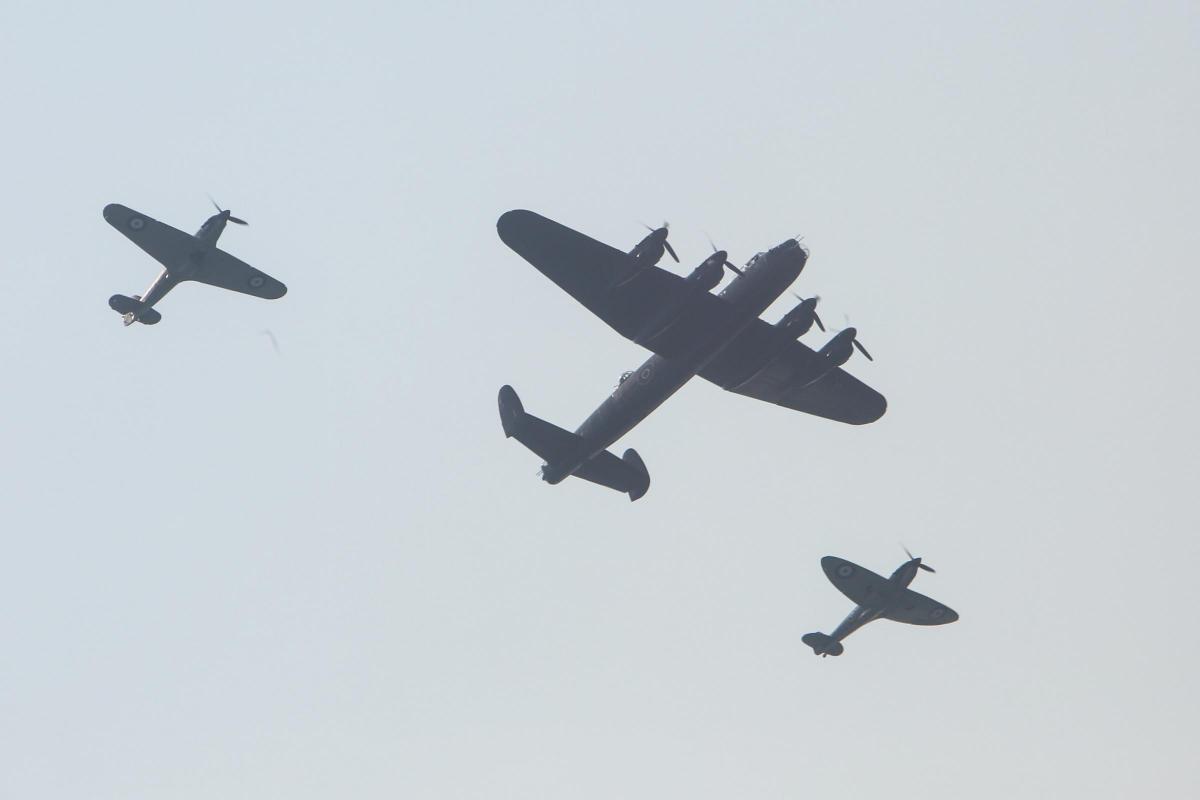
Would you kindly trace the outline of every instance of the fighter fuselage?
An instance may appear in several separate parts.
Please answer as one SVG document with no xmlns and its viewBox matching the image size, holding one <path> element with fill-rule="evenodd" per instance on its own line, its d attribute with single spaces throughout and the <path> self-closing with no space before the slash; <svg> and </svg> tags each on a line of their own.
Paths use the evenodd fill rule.
<svg viewBox="0 0 1200 800">
<path fill-rule="evenodd" d="M 895 570 L 879 593 L 879 599 L 871 603 L 856 606 L 829 636 L 835 641 L 840 641 L 864 625 L 882 617 L 898 599 L 913 580 L 921 564 L 921 558 L 913 558 L 903 564 Z"/>
<path fill-rule="evenodd" d="M 206 220 L 194 236 L 196 247 L 183 259 L 177 264 L 164 268 L 152 283 L 141 298 L 141 303 L 147 308 L 154 306 L 181 281 L 185 280 L 199 268 L 206 253 L 215 246 L 228 223 L 230 211 L 222 211 Z"/>
</svg>

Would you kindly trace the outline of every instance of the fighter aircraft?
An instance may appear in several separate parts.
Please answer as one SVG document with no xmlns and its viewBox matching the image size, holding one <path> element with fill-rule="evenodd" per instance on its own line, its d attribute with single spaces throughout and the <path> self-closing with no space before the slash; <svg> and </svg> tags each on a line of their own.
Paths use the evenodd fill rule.
<svg viewBox="0 0 1200 800">
<path fill-rule="evenodd" d="M 815 654 L 838 656 L 845 651 L 841 641 L 860 627 L 879 618 L 915 625 L 941 625 L 957 621 L 958 613 L 908 588 L 919 569 L 934 573 L 934 569 L 922 563 L 922 558 L 915 558 L 906 550 L 909 560 L 897 568 L 888 579 L 848 561 L 832 556 L 826 556 L 821 561 L 822 568 L 832 584 L 857 605 L 830 636 L 820 632 L 808 633 L 801 638 L 803 642 L 813 648 Z"/>
<path fill-rule="evenodd" d="M 136 321 L 149 325 L 159 323 L 162 315 L 152 307 L 182 281 L 192 280 L 266 299 L 278 299 L 288 291 L 284 284 L 216 247 L 217 241 L 229 222 L 240 225 L 249 224 L 233 216 L 213 201 L 218 213 L 208 218 L 193 236 L 119 204 L 110 204 L 102 211 L 106 221 L 163 265 L 163 270 L 142 296 L 113 295 L 109 300 L 110 307 L 122 315 L 125 327 Z"/>
<path fill-rule="evenodd" d="M 833 420 L 858 425 L 876 421 L 886 410 L 885 398 L 841 369 L 856 347 L 869 359 L 853 328 L 842 330 L 816 352 L 797 340 L 815 324 L 825 330 L 816 313 L 817 298 L 804 299 L 773 326 L 758 316 L 797 279 L 809 254 L 794 238 L 752 258 L 743 269 L 733 266 L 726 252 L 717 250 L 684 278 L 655 266 L 666 250 L 677 262 L 679 258 L 667 242 L 667 226 L 654 229 L 627 254 L 531 211 L 515 210 L 502 214 L 497 223 L 499 237 L 512 249 L 614 329 L 655 353 L 640 368 L 624 374 L 614 392 L 573 433 L 526 413 L 513 387 L 503 386 L 499 393 L 499 410 L 505 436 L 514 437 L 544 460 L 540 477 L 554 485 L 571 475 L 627 493 L 632 501 L 642 497 L 649 487 L 649 474 L 637 451 L 628 448 L 620 459 L 607 449 L 697 374 L 727 390 Z M 711 294 L 729 268 L 736 276 L 718 295 Z"/>
</svg>

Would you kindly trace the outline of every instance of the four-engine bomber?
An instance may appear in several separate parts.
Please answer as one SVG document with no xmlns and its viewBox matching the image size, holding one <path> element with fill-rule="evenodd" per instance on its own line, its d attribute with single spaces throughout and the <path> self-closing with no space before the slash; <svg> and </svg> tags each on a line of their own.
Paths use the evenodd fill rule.
<svg viewBox="0 0 1200 800">
<path fill-rule="evenodd" d="M 504 435 L 515 438 L 543 458 L 542 478 L 553 485 L 572 475 L 627 493 L 633 501 L 643 496 L 649 485 L 649 475 L 638 453 L 630 448 L 620 458 L 606 450 L 697 374 L 730 391 L 856 426 L 877 420 L 887 408 L 883 396 L 840 369 L 856 347 L 870 359 L 851 327 L 839 333 L 817 352 L 797 341 L 815 324 L 824 329 L 816 313 L 817 297 L 804 299 L 774 326 L 758 318 L 798 278 L 807 263 L 808 252 L 793 238 L 753 257 L 742 269 L 731 264 L 725 251 L 716 250 L 684 278 L 655 266 L 665 253 L 679 259 L 667 241 L 667 226 L 653 230 L 629 252 L 622 252 L 531 211 L 517 210 L 501 215 L 497 227 L 502 241 L 624 336 L 654 352 L 572 433 L 527 413 L 511 386 L 503 386 L 498 396 Z M 727 268 L 736 275 L 719 294 L 712 294 Z"/>
</svg>

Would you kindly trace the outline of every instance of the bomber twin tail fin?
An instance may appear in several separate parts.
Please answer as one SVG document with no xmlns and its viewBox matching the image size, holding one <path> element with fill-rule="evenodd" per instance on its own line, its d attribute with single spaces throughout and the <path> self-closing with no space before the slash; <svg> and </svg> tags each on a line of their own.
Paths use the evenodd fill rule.
<svg viewBox="0 0 1200 800">
<path fill-rule="evenodd" d="M 589 443 L 580 436 L 527 413 L 515 391 L 507 385 L 500 389 L 498 398 L 500 418 L 505 435 L 516 439 L 544 460 L 543 478 L 552 483 L 557 483 L 568 475 L 553 469 L 557 465 L 576 463 L 590 451 Z M 632 501 L 639 499 L 648 491 L 650 479 L 645 465 L 635 450 L 629 448 L 621 458 L 606 450 L 592 456 L 570 473 L 585 480 L 628 494 Z"/>
<path fill-rule="evenodd" d="M 580 466 L 573 474 L 578 477 L 628 494 L 632 502 L 644 496 L 649 487 L 650 480 L 648 471 L 637 451 L 631 448 L 626 450 L 621 458 L 606 450 L 599 453 Z"/>
<path fill-rule="evenodd" d="M 815 655 L 828 656 L 826 655 L 839 656 L 844 652 L 844 647 L 841 642 L 835 640 L 829 635 L 819 632 L 807 633 L 802 637 L 802 641 L 807 645 L 813 648 Z"/>
</svg>

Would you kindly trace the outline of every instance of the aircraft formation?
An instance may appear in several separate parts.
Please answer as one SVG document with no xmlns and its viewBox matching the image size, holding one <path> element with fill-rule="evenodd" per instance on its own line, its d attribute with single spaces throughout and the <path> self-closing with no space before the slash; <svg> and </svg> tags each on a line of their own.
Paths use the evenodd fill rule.
<svg viewBox="0 0 1200 800">
<path fill-rule="evenodd" d="M 726 251 L 716 249 L 684 278 L 657 266 L 665 255 L 681 262 L 668 240 L 668 226 L 654 228 L 629 251 L 621 251 L 529 210 L 512 210 L 497 221 L 498 236 L 510 248 L 620 334 L 652 352 L 641 366 L 622 375 L 617 388 L 572 432 L 528 413 L 511 385 L 498 390 L 499 413 L 504 436 L 516 439 L 543 460 L 540 476 L 552 485 L 572 476 L 625 493 L 634 502 L 645 495 L 650 485 L 649 471 L 638 452 L 630 447 L 619 457 L 608 449 L 695 376 L 735 393 L 846 424 L 863 425 L 879 419 L 887 409 L 886 398 L 842 369 L 856 351 L 873 360 L 853 327 L 844 328 L 815 350 L 799 340 L 815 326 L 826 331 L 816 309 L 819 297 L 803 298 L 775 324 L 759 316 L 791 287 L 804 270 L 809 254 L 797 238 L 790 238 L 736 267 Z M 143 295 L 113 295 L 108 302 L 125 324 L 156 325 L 163 317 L 155 307 L 179 282 L 195 281 L 264 299 L 279 299 L 288 291 L 285 284 L 216 247 L 227 224 L 248 225 L 213 201 L 217 211 L 192 235 L 117 203 L 103 208 L 105 220 L 162 265 L 160 272 Z M 908 588 L 918 571 L 934 570 L 910 555 L 887 579 L 846 560 L 827 555 L 821 563 L 828 579 L 856 605 L 832 634 L 808 633 L 802 639 L 819 656 L 841 655 L 845 636 L 880 617 L 915 625 L 940 625 L 958 620 L 956 612 Z M 713 293 L 729 270 L 735 277 L 717 294 Z"/>
</svg>

